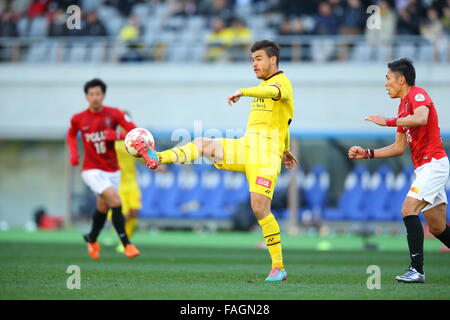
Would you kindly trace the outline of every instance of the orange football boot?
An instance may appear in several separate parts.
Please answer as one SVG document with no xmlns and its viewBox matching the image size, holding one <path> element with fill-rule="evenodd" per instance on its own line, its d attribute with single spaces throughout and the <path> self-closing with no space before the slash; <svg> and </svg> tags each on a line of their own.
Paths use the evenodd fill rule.
<svg viewBox="0 0 450 320">
<path fill-rule="evenodd" d="M 124 253 L 128 258 L 132 258 L 137 257 L 140 253 L 140 252 L 134 244 L 127 244 L 125 248 Z"/>
</svg>

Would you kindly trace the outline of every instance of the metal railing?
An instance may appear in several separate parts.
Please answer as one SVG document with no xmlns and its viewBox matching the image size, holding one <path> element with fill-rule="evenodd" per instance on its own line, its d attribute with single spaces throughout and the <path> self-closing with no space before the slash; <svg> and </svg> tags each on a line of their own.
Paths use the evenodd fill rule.
<svg viewBox="0 0 450 320">
<path fill-rule="evenodd" d="M 180 32 L 161 32 L 156 34 L 149 33 L 132 42 L 125 42 L 112 37 L 38 37 L 0 38 L 0 62 L 7 63 L 108 63 L 155 61 L 160 62 L 176 62 L 191 63 L 225 61 L 233 62 L 238 61 L 248 61 L 251 42 L 217 43 L 208 42 L 207 32 L 200 32 L 193 35 Z M 408 57 L 418 62 L 429 63 L 450 63 L 450 36 L 444 35 L 431 40 L 420 36 L 399 36 L 393 37 L 389 40 L 362 36 L 308 36 L 278 35 L 270 30 L 259 34 L 254 34 L 253 39 L 272 39 L 279 43 L 281 50 L 281 61 L 342 62 L 370 62 L 375 61 L 384 62 L 401 57 Z"/>
</svg>

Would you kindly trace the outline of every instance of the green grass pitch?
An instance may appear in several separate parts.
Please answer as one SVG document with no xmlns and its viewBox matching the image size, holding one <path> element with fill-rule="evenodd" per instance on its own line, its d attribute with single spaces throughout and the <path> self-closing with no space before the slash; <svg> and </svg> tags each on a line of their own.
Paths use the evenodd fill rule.
<svg viewBox="0 0 450 320">
<path fill-rule="evenodd" d="M 425 240 L 425 268 L 427 279 L 426 284 L 402 284 L 394 281 L 394 276 L 403 273 L 408 264 L 408 255 L 404 236 L 393 237 L 385 236 L 375 238 L 371 241 L 379 245 L 380 251 L 362 250 L 362 240 L 355 236 L 320 237 L 316 236 L 293 236 L 283 235 L 284 257 L 288 273 L 288 280 L 280 283 L 268 283 L 263 281 L 270 269 L 270 259 L 266 250 L 257 249 L 257 244 L 263 239 L 259 233 L 250 233 L 138 232 L 133 239 L 141 251 L 141 256 L 131 260 L 115 252 L 116 234 L 108 230 L 101 234 L 102 251 L 100 260 L 94 261 L 88 256 L 81 236 L 82 232 L 77 230 L 50 232 L 0 231 L 0 299 L 116 299 L 201 300 L 205 299 L 236 300 L 253 300 L 348 299 L 450 299 L 450 253 L 439 253 L 440 242 L 432 239 Z M 366 283 L 370 274 L 366 273 L 368 265 L 378 265 L 381 270 L 381 290 L 368 290 Z M 78 265 L 81 271 L 81 289 L 69 290 L 65 284 L 70 275 L 66 271 L 69 265 Z M 328 241 L 329 250 L 316 250 L 322 241 Z"/>
</svg>

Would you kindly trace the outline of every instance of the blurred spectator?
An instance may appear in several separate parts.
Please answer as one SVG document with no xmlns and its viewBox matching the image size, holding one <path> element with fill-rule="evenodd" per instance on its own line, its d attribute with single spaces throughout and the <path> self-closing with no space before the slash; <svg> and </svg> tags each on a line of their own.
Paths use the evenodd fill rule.
<svg viewBox="0 0 450 320">
<path fill-rule="evenodd" d="M 130 16 L 128 20 L 128 24 L 124 26 L 121 30 L 119 35 L 119 39 L 122 41 L 127 42 L 137 41 L 140 37 L 141 29 L 139 22 L 136 16 Z"/>
<path fill-rule="evenodd" d="M 203 0 L 203 1 L 199 7 L 199 13 L 208 17 L 218 17 L 222 19 L 227 22 L 233 17 L 233 11 L 227 0 Z"/>
<path fill-rule="evenodd" d="M 448 7 L 443 8 L 443 15 L 441 21 L 443 26 L 444 32 L 448 35 L 450 35 L 450 6 Z"/>
<path fill-rule="evenodd" d="M 31 2 L 31 0 L 7 0 L 5 1 L 0 1 L 0 12 L 12 11 L 13 12 L 18 13 L 22 13 L 27 11 L 30 6 Z"/>
<path fill-rule="evenodd" d="M 420 33 L 423 37 L 431 42 L 434 42 L 438 37 L 442 35 L 443 31 L 443 26 L 439 18 L 438 14 L 436 10 L 430 7 L 427 11 L 427 17 L 423 19 L 422 20 L 420 24 Z"/>
<path fill-rule="evenodd" d="M 224 56 L 225 50 L 228 44 L 229 40 L 226 28 L 225 27 L 225 21 L 221 18 L 214 18 L 211 23 L 211 31 L 207 37 L 207 44 L 208 48 L 207 53 L 206 60 L 211 62 L 214 61 L 219 61 L 224 60 Z"/>
<path fill-rule="evenodd" d="M 347 0 L 347 7 L 343 2 L 345 1 L 341 0 L 328 0 L 329 4 L 331 5 L 332 11 L 334 15 L 337 19 L 339 24 L 341 24 L 343 19 L 345 18 L 345 14 L 346 14 L 345 10 L 347 9 L 349 4 L 348 3 L 349 1 Z"/>
<path fill-rule="evenodd" d="M 243 61 L 247 58 L 249 51 L 251 43 L 252 37 L 252 33 L 250 29 L 244 24 L 242 20 L 235 18 L 232 22 L 230 27 L 225 30 L 225 34 L 224 36 L 229 45 L 229 54 L 231 61 Z"/>
<path fill-rule="evenodd" d="M 51 1 L 49 0 L 33 0 L 28 10 L 28 16 L 31 20 L 32 19 L 36 17 L 41 16 L 45 13 L 47 12 L 49 6 Z"/>
<path fill-rule="evenodd" d="M 327 1 L 322 1 L 319 5 L 318 13 L 315 17 L 315 25 L 313 33 L 317 35 L 336 35 L 338 31 L 339 24 L 338 19 L 334 14 L 331 7 L 330 3 L 326 2 Z"/>
<path fill-rule="evenodd" d="M 18 32 L 17 23 L 11 11 L 7 11 L 0 15 L 0 37 L 17 37 L 19 36 Z"/>
<path fill-rule="evenodd" d="M 433 8 L 429 8 L 427 11 L 427 17 L 422 20 L 420 26 L 420 31 L 421 35 L 431 43 L 433 47 L 433 51 L 434 55 L 433 58 L 435 62 L 441 60 L 442 55 L 442 60 L 446 60 L 448 58 L 446 53 L 448 50 L 448 40 L 446 37 L 442 37 L 444 34 L 444 29 L 443 25 L 439 19 L 437 10 Z"/>
<path fill-rule="evenodd" d="M 19 36 L 16 19 L 13 12 L 7 11 L 2 14 L 0 12 L 0 38 L 5 37 L 11 38 L 15 38 Z M 20 45 L 15 41 L 11 41 L 7 44 L 0 42 L 0 61 L 16 62 L 19 60 L 20 50 Z"/>
<path fill-rule="evenodd" d="M 48 36 L 53 37 L 67 36 L 68 32 L 66 21 L 67 18 L 64 10 L 62 9 L 58 9 L 52 13 L 49 17 L 50 21 L 48 28 Z"/>
<path fill-rule="evenodd" d="M 62 9 L 65 13 L 66 12 L 67 8 L 72 5 L 76 5 L 81 7 L 81 5 L 80 0 L 52 0 L 50 6 L 50 10 Z"/>
<path fill-rule="evenodd" d="M 301 1 L 283 0 L 279 0 L 279 9 L 285 18 L 291 18 L 295 16 L 309 15 L 313 15 L 317 12 L 316 7 L 316 1 Z"/>
<path fill-rule="evenodd" d="M 361 4 L 360 0 L 348 0 L 348 6 L 344 10 L 344 14 L 342 20 L 342 24 L 340 29 L 340 33 L 346 35 L 354 35 L 361 34 L 363 29 L 365 25 L 365 11 Z"/>
<path fill-rule="evenodd" d="M 360 0 L 347 0 L 347 6 L 344 10 L 342 19 L 340 19 L 341 23 L 340 34 L 345 35 L 356 35 L 361 34 L 365 24 L 365 11 L 362 7 Z M 351 43 L 347 43 L 343 41 L 339 46 L 338 59 L 342 61 L 347 61 L 349 52 L 354 45 Z"/>
<path fill-rule="evenodd" d="M 395 12 L 391 7 L 388 1 L 382 0 L 377 4 L 380 8 L 380 28 L 378 29 L 375 28 L 373 29 L 366 28 L 366 38 L 368 42 L 372 45 L 378 45 L 381 43 L 387 43 L 391 42 L 395 35 L 397 22 L 397 18 Z"/>
<path fill-rule="evenodd" d="M 397 28 L 399 35 L 419 35 L 419 27 L 420 19 L 418 7 L 416 0 L 409 0 L 408 5 L 404 8 L 400 10 Z"/>
<path fill-rule="evenodd" d="M 123 17 L 127 17 L 131 15 L 133 7 L 137 2 L 142 2 L 144 1 L 130 0 L 106 0 L 103 4 L 116 8 Z"/>
<path fill-rule="evenodd" d="M 170 14 L 173 16 L 189 16 L 197 14 L 198 6 L 197 0 L 169 0 L 167 1 L 169 8 Z"/>
<path fill-rule="evenodd" d="M 316 35 L 336 35 L 338 31 L 339 25 L 338 19 L 332 11 L 331 4 L 323 0 L 319 5 L 318 13 L 315 17 L 315 26 L 312 32 Z M 312 54 L 314 61 L 320 62 L 324 62 L 330 59 L 334 54 L 335 48 L 333 40 L 325 38 L 326 39 L 316 39 L 312 41 Z"/>
<path fill-rule="evenodd" d="M 140 37 L 142 28 L 137 17 L 133 15 L 129 17 L 128 24 L 124 26 L 120 32 L 119 37 L 121 41 L 125 42 L 126 46 L 125 52 L 121 55 L 120 60 L 122 62 L 134 62 L 143 61 L 145 58 L 144 49 L 144 45 L 140 41 Z"/>
<path fill-rule="evenodd" d="M 84 30 L 84 35 L 89 36 L 106 36 L 108 35 L 105 27 L 103 23 L 100 21 L 96 12 L 92 11 L 87 14 L 86 20 L 86 24 Z"/>
</svg>

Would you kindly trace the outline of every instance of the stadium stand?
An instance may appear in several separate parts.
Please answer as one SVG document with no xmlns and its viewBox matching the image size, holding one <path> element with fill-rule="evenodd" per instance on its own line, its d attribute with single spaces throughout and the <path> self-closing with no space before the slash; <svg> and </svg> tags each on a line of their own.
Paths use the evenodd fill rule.
<svg viewBox="0 0 450 320">
<path fill-rule="evenodd" d="M 148 1 L 126 1 L 127 6 L 114 5 L 114 1 L 71 1 L 80 6 L 82 14 L 81 30 L 69 30 L 65 24 L 70 15 L 66 12 L 65 1 L 43 1 L 29 1 L 29 5 L 14 5 L 12 1 L 6 1 L 0 11 L 0 40 L 3 51 L 14 46 L 20 40 L 19 59 L 13 54 L 1 54 L 3 62 L 18 59 L 33 63 L 42 62 L 43 59 L 29 57 L 40 51 L 49 37 L 56 37 L 61 47 L 69 46 L 64 37 L 70 37 L 71 43 L 82 42 L 91 37 L 101 36 L 111 51 L 120 50 L 124 43 L 124 33 L 130 32 L 130 23 L 136 28 L 136 40 L 142 48 L 139 59 L 121 59 L 121 55 L 87 54 L 79 47 L 69 49 L 66 59 L 59 60 L 54 54 L 47 58 L 46 62 L 118 62 L 141 61 L 195 62 L 210 61 L 240 61 L 246 59 L 246 48 L 255 38 L 275 38 L 284 48 L 282 61 L 353 61 L 358 62 L 375 61 L 387 61 L 399 56 L 409 56 L 423 62 L 449 63 L 450 9 L 446 1 L 430 1 L 426 2 L 406 1 L 402 2 L 358 0 L 346 2 L 342 1 L 309 1 L 308 5 L 301 2 L 277 0 L 273 1 L 254 0 L 246 1 L 226 1 L 196 0 L 185 2 L 173 2 L 160 0 Z M 223 49 L 220 59 L 208 57 L 209 37 L 213 34 L 212 27 L 217 18 L 224 21 L 223 36 L 215 40 L 215 46 Z M 382 28 L 366 29 L 365 22 L 370 15 L 363 9 L 374 3 L 380 7 Z M 406 17 L 418 25 L 411 28 L 411 22 Z"/>
</svg>

